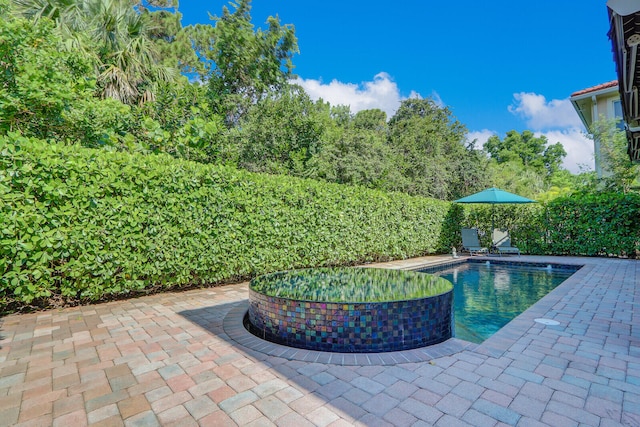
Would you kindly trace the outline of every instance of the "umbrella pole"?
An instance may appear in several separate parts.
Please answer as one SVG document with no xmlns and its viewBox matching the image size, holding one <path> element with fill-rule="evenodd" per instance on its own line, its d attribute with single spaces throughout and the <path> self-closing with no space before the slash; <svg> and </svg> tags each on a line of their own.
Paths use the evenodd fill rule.
<svg viewBox="0 0 640 427">
<path fill-rule="evenodd" d="M 494 208 L 495 204 L 491 204 L 491 228 L 490 232 L 492 236 L 492 234 L 494 229 Z"/>
<path fill-rule="evenodd" d="M 494 208 L 495 204 L 491 204 L 491 229 L 490 231 L 491 245 L 493 245 L 493 240 L 494 222 Z"/>
</svg>

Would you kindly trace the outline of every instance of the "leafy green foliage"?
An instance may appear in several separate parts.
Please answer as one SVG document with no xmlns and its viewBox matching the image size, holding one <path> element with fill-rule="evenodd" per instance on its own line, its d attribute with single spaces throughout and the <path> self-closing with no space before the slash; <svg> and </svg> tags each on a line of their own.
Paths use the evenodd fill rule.
<svg viewBox="0 0 640 427">
<path fill-rule="evenodd" d="M 322 136 L 329 120 L 323 105 L 314 103 L 299 86 L 285 86 L 278 92 L 263 99 L 250 109 L 237 130 L 231 134 L 234 144 L 239 148 L 239 165 L 248 170 L 257 172 L 280 173 L 303 176 L 309 160 L 317 150 Z"/>
<path fill-rule="evenodd" d="M 340 265 L 421 255 L 443 250 L 442 224 L 450 206 L 447 202 L 281 176 L 258 175 L 226 167 L 209 166 L 161 155 L 149 156 L 53 144 L 10 134 L 0 139 L 0 216 L 0 299 L 6 303 L 25 304 L 46 303 L 47 297 L 69 300 L 97 300 L 108 296 L 222 282 L 269 272 L 307 266 Z"/>
<path fill-rule="evenodd" d="M 98 99 L 95 95 L 98 88 L 92 63 L 82 51 L 61 49 L 62 41 L 49 18 L 30 21 L 7 13 L 0 23 L 0 67 L 4 70 L 0 77 L 0 134 L 17 131 L 26 136 L 31 136 L 54 141 L 135 152 L 166 152 L 176 157 L 208 162 L 225 162 L 230 156 L 221 135 L 224 126 L 220 118 L 212 113 L 207 101 L 205 88 L 191 84 L 184 78 L 171 84 L 159 85 L 156 90 L 157 99 L 138 106 L 129 106 L 114 98 Z M 52 10 L 46 13 L 61 14 Z"/>
<path fill-rule="evenodd" d="M 465 143 L 466 130 L 446 108 L 429 99 L 406 99 L 388 123 L 384 111 L 368 110 L 352 115 L 348 107 L 314 102 L 299 88 L 286 83 L 293 76 L 291 58 L 298 50 L 294 28 L 269 17 L 267 30 L 254 30 L 250 20 L 250 0 L 241 0 L 232 14 L 226 7 L 213 25 L 182 28 L 175 0 L 125 1 L 121 0 L 0 0 L 0 303 L 43 303 L 48 298 L 90 300 L 133 292 L 223 282 L 270 271 L 309 266 L 337 265 L 447 251 L 458 243 L 462 224 L 489 230 L 492 214 L 496 224 L 510 229 L 514 242 L 526 253 L 638 256 L 638 195 L 632 193 L 639 171 L 624 155 L 624 136 L 603 124 L 595 129 L 611 167 L 602 183 L 591 173 L 574 177 L 559 168 L 565 150 L 529 132 L 509 132 L 504 140 L 494 137 L 485 146 L 491 157 Z M 531 206 L 467 207 L 398 193 L 385 194 L 374 189 L 452 200 L 486 188 L 490 184 L 524 195 L 551 203 Z M 236 170 L 236 165 L 254 171 L 314 178 L 351 187 L 281 176 L 262 176 Z M 171 78 L 170 66 L 189 73 L 194 80 Z M 172 158 L 184 159 L 226 166 L 210 166 Z M 587 189 L 597 194 L 576 193 L 576 188 Z M 601 189 L 627 194 L 598 194 Z"/>
<path fill-rule="evenodd" d="M 91 63 L 81 54 L 73 52 L 62 52 L 58 51 L 59 39 L 54 32 L 50 21 L 44 20 L 34 23 L 21 18 L 14 18 L 6 12 L 7 6 L 2 7 L 3 15 L 0 22 L 0 132 L 17 131 L 42 138 L 65 137 L 68 123 L 64 116 L 73 107 L 75 103 L 92 96 L 94 82 L 85 76 L 91 71 Z"/>
<path fill-rule="evenodd" d="M 254 31 L 250 16 L 251 4 L 250 0 L 241 0 L 235 5 L 236 9 L 233 13 L 225 6 L 221 17 L 213 17 L 216 27 L 209 33 L 214 37 L 195 37 L 194 41 L 197 50 L 202 56 L 215 65 L 208 77 L 209 91 L 214 111 L 223 116 L 229 126 L 237 123 L 251 104 L 261 99 L 273 89 L 279 89 L 292 75 L 293 64 L 290 58 L 299 51 L 293 25 L 281 25 L 278 17 L 268 17 L 268 30 L 258 29 Z"/>
<path fill-rule="evenodd" d="M 509 230 L 514 245 L 520 248 L 523 253 L 534 254 L 592 256 L 612 256 L 636 258 L 640 256 L 640 222 L 637 217 L 640 210 L 640 194 L 596 193 L 587 194 L 575 193 L 569 196 L 556 198 L 546 204 L 508 205 L 496 205 L 492 208 L 488 205 L 465 205 L 463 217 L 459 222 L 465 226 L 474 227 L 482 231 L 481 242 L 488 247 L 491 243 L 490 233 L 492 218 L 495 225 Z"/>
<path fill-rule="evenodd" d="M 606 193 L 574 195 L 570 198 L 558 198 L 549 203 L 545 217 L 548 236 L 547 246 L 543 246 L 547 253 L 556 254 L 574 254 L 592 256 L 620 256 L 637 257 L 640 253 L 640 223 L 637 216 L 640 211 L 640 195 L 636 194 Z"/>
<path fill-rule="evenodd" d="M 531 168 L 536 172 L 544 176 L 549 176 L 559 170 L 562 160 L 566 156 L 566 152 L 560 143 L 549 145 L 545 136 L 536 137 L 532 132 L 527 130 L 520 133 L 514 130 L 507 132 L 506 137 L 502 140 L 495 135 L 489 138 L 484 147 L 491 157 L 500 164 L 508 162 L 519 161 L 525 166 Z"/>
<path fill-rule="evenodd" d="M 484 186 L 483 175 L 480 171 L 483 165 L 480 158 L 471 147 L 466 147 L 464 143 L 466 131 L 465 127 L 455 119 L 448 108 L 439 106 L 431 99 L 408 99 L 403 101 L 399 109 L 389 122 L 389 144 L 398 155 L 400 162 L 398 166 L 406 179 L 405 184 L 400 190 L 413 194 L 420 194 L 446 200 L 464 196 L 464 192 L 473 189 L 481 190 Z"/>
<path fill-rule="evenodd" d="M 182 28 L 176 1 L 161 0 L 126 2 L 122 0 L 14 0 L 15 9 L 34 20 L 28 22 L 12 13 L 2 23 L 7 43 L 2 44 L 6 81 L 0 91 L 0 135 L 19 130 L 24 135 L 73 144 L 142 153 L 166 153 L 178 158 L 207 163 L 234 165 L 252 171 L 320 179 L 325 181 L 452 200 L 492 185 L 532 197 L 555 184 L 539 170 L 552 171 L 557 167 L 559 152 L 551 147 L 539 154 L 546 141 L 529 133 L 510 133 L 491 161 L 484 153 L 465 143 L 466 130 L 447 109 L 430 99 L 406 99 L 389 122 L 382 110 L 365 110 L 352 115 L 347 106 L 331 106 L 321 101 L 313 102 L 302 89 L 287 83 L 292 74 L 292 56 L 298 51 L 294 28 L 270 17 L 268 30 L 255 29 L 251 23 L 250 0 L 238 2 L 233 13 L 225 7 L 221 16 L 212 18 L 216 24 Z M 170 65 L 189 73 L 190 78 L 166 79 L 159 77 Z M 163 51 L 163 67 L 149 67 Z"/>
<path fill-rule="evenodd" d="M 602 186 L 609 191 L 619 191 L 624 193 L 628 193 L 635 187 L 640 187 L 640 165 L 632 163 L 626 152 L 627 142 L 625 133 L 617 128 L 615 121 L 600 120 L 593 123 L 591 131 L 592 137 L 599 141 L 602 158 L 601 163 L 603 166 L 603 178 L 596 184 Z"/>
<path fill-rule="evenodd" d="M 534 170 L 527 167 L 517 160 L 513 160 L 499 164 L 493 161 L 489 162 L 487 169 L 488 174 L 491 178 L 491 185 L 495 187 L 527 197 L 533 198 L 546 188 L 544 178 Z"/>
<path fill-rule="evenodd" d="M 560 195 L 570 194 L 582 185 L 579 179 L 574 179 L 569 172 L 561 168 L 562 159 L 567 155 L 561 143 L 549 144 L 545 136 L 536 137 L 532 132 L 526 130 L 521 133 L 511 130 L 502 141 L 497 135 L 491 136 L 484 145 L 484 150 L 490 155 L 490 161 L 486 170 L 492 186 L 529 197 L 545 200 L 549 200 Z"/>
<path fill-rule="evenodd" d="M 231 159 L 236 160 L 232 150 L 228 147 L 223 137 L 224 125 L 220 117 L 212 113 L 207 100 L 205 89 L 199 85 L 191 84 L 184 78 L 171 85 L 160 85 L 157 91 L 157 99 L 142 105 L 133 109 L 139 124 L 129 130 L 133 137 L 143 146 L 156 153 L 165 152 L 175 157 L 207 163 L 224 163 Z"/>
<path fill-rule="evenodd" d="M 533 254 L 544 254 L 547 242 L 544 237 L 546 228 L 544 205 L 537 203 L 533 204 L 500 204 L 492 206 L 488 204 L 470 204 L 460 208 L 462 212 L 458 223 L 462 227 L 478 228 L 481 244 L 487 248 L 491 247 L 491 229 L 492 225 L 497 228 L 507 229 L 511 237 L 512 243 L 520 249 L 522 253 Z M 460 231 L 458 227 L 458 245 L 460 242 Z"/>
<path fill-rule="evenodd" d="M 148 31 L 147 35 L 158 53 L 158 59 L 163 63 L 165 67 L 177 69 L 181 72 L 204 79 L 206 75 L 206 64 L 198 56 L 193 47 L 193 37 L 197 32 L 192 31 L 193 27 L 181 27 L 182 14 L 178 10 L 178 0 L 169 1 L 153 1 L 148 3 L 142 0 L 136 7 L 147 22 Z"/>
<path fill-rule="evenodd" d="M 349 126 L 345 128 L 334 128 L 331 134 L 326 134 L 323 142 L 317 153 L 308 163 L 308 173 L 310 177 L 343 184 L 358 185 L 374 188 L 389 190 L 396 190 L 403 187 L 404 179 L 396 167 L 397 156 L 391 149 L 387 143 L 385 133 L 374 129 L 360 129 L 355 126 Z"/>
<path fill-rule="evenodd" d="M 397 190 L 402 188 L 404 179 L 397 167 L 398 159 L 388 143 L 388 129 L 386 121 L 386 113 L 380 110 L 366 110 L 358 112 L 354 117 L 347 106 L 330 107 L 324 104 L 325 111 L 329 113 L 330 122 L 324 126 L 324 133 L 315 154 L 307 164 L 307 176 L 318 179 L 342 184 L 357 185 L 386 190 Z"/>
<path fill-rule="evenodd" d="M 278 270 L 325 265 L 342 265 L 447 252 L 459 243 L 459 227 L 471 225 L 488 231 L 493 216 L 495 223 L 510 230 L 514 243 L 526 253 L 637 256 L 640 251 L 640 226 L 636 218 L 640 208 L 640 196 L 633 194 L 602 194 L 556 199 L 547 205 L 514 206 L 463 206 L 436 200 L 288 177 L 255 174 L 228 167 L 204 165 L 163 155 L 151 156 L 52 144 L 11 133 L 0 140 L 0 302 L 16 307 L 31 304 L 44 304 L 51 298 L 73 301 L 96 300 L 110 296 L 172 288 L 220 283 Z"/>
<path fill-rule="evenodd" d="M 131 106 L 154 98 L 155 84 L 172 80 L 176 76 L 172 69 L 164 66 L 158 60 L 158 52 L 151 38 L 150 20 L 136 10 L 133 3 L 127 0 L 53 0 L 49 1 L 31 0 L 14 0 L 14 12 L 37 23 L 44 21 L 53 22 L 56 35 L 62 40 L 57 47 L 68 52 L 79 52 L 92 59 L 96 89 L 101 97 L 116 99 Z"/>
</svg>

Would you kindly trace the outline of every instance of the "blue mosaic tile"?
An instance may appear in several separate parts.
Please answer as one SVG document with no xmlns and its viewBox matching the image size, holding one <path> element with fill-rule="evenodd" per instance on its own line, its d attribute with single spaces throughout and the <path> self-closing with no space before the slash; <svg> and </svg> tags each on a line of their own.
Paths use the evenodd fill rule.
<svg viewBox="0 0 640 427">
<path fill-rule="evenodd" d="M 422 347 L 442 342 L 450 338 L 453 332 L 453 291 L 435 296 L 413 300 L 376 303 L 329 303 L 309 301 L 300 301 L 267 296 L 249 289 L 249 319 L 251 332 L 264 339 L 289 346 L 313 350 L 337 352 L 379 352 L 404 350 Z"/>
</svg>

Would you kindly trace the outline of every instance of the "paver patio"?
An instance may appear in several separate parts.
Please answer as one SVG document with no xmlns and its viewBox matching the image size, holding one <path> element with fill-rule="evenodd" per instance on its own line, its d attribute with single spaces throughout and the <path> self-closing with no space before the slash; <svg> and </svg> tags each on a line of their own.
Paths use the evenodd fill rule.
<svg viewBox="0 0 640 427">
<path fill-rule="evenodd" d="M 448 426 L 640 426 L 640 261 L 615 259 L 521 256 L 518 261 L 555 262 L 585 265 L 582 269 L 484 343 L 476 345 L 453 339 L 435 346 L 411 351 L 358 356 L 297 350 L 263 342 L 247 334 L 239 323 L 247 303 L 247 283 L 176 293 L 169 293 L 88 306 L 7 316 L 0 325 L 0 425 L 109 426 L 222 426 L 231 425 L 270 426 L 425 425 Z M 390 268 L 411 268 L 445 258 L 427 257 L 377 265 Z M 559 326 L 547 326 L 534 321 L 537 317 L 558 320 Z"/>
</svg>

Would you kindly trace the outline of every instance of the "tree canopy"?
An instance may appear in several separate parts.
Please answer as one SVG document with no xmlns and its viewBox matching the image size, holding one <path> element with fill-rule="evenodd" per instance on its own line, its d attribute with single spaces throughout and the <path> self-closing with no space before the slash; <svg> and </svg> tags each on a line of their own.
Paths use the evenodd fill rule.
<svg viewBox="0 0 640 427">
<path fill-rule="evenodd" d="M 490 156 L 500 164 L 513 161 L 519 161 L 526 167 L 533 169 L 538 173 L 549 176 L 559 170 L 563 159 L 567 154 L 560 142 L 550 145 L 544 135 L 536 137 L 531 131 L 526 130 L 521 133 L 513 130 L 506 133 L 506 137 L 502 140 L 496 135 L 490 137 L 484 146 Z"/>
<path fill-rule="evenodd" d="M 299 51 L 294 25 L 281 23 L 277 16 L 267 18 L 265 29 L 253 26 L 250 0 L 240 0 L 211 18 L 211 23 L 183 27 L 177 0 L 0 0 L 0 134 L 19 132 L 25 136 L 104 149 L 166 154 L 204 163 L 216 163 L 268 174 L 283 174 L 451 200 L 494 185 L 530 197 L 547 191 L 549 197 L 566 194 L 592 181 L 587 174 L 577 180 L 560 166 L 566 153 L 560 143 L 552 143 L 530 131 L 509 131 L 504 138 L 492 136 L 482 148 L 467 142 L 467 129 L 447 107 L 430 98 L 405 98 L 391 117 L 377 108 L 353 113 L 348 106 L 315 101 L 300 87 L 292 84 L 295 56 Z M 634 169 L 618 168 L 612 151 L 612 174 L 625 192 L 632 187 Z M 616 138 L 609 138 L 616 153 Z"/>
<path fill-rule="evenodd" d="M 138 12 L 128 0 L 15 0 L 15 12 L 28 19 L 32 19 L 36 23 L 44 19 L 53 21 L 56 33 L 61 40 L 58 48 L 70 51 L 81 51 L 92 60 L 96 78 L 96 90 L 101 97 L 115 99 L 127 104 L 135 104 L 153 99 L 156 86 L 159 82 L 171 81 L 176 75 L 175 70 L 159 63 L 159 54 L 151 39 L 151 22 Z"/>
<path fill-rule="evenodd" d="M 597 139 L 600 143 L 602 159 L 605 166 L 600 184 L 608 191 L 618 191 L 624 193 L 628 193 L 634 188 L 640 187 L 640 165 L 634 164 L 626 153 L 627 143 L 625 132 L 617 128 L 615 120 L 598 120 L 592 124 L 591 131 L 592 138 Z"/>
</svg>

